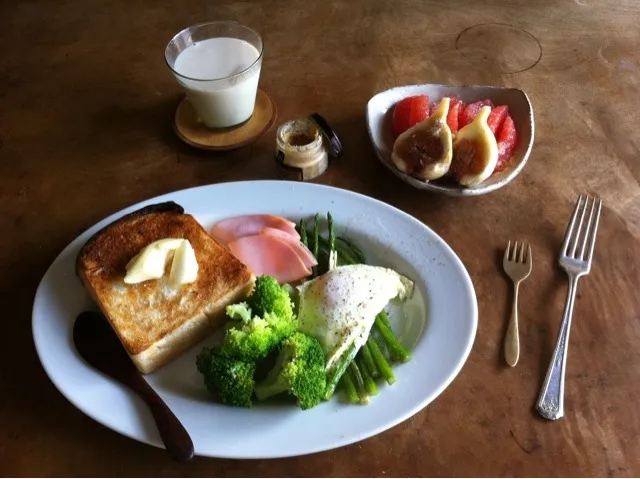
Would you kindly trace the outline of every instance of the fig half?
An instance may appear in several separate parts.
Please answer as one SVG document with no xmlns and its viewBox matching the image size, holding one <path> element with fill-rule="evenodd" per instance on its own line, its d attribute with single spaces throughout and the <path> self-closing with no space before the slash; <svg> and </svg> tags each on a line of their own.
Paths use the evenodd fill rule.
<svg viewBox="0 0 640 479">
<path fill-rule="evenodd" d="M 499 153 L 496 139 L 487 122 L 491 110 L 491 106 L 484 106 L 470 123 L 458 131 L 453 146 L 453 159 L 451 169 L 456 180 L 463 186 L 474 186 L 481 183 L 491 176 L 497 164 Z"/>
<path fill-rule="evenodd" d="M 405 131 L 395 141 L 391 158 L 396 167 L 402 171 L 416 178 L 426 181 L 440 178 L 448 172 L 452 159 L 452 133 L 446 121 L 451 99 L 444 97 L 438 107 L 430 117 Z"/>
</svg>

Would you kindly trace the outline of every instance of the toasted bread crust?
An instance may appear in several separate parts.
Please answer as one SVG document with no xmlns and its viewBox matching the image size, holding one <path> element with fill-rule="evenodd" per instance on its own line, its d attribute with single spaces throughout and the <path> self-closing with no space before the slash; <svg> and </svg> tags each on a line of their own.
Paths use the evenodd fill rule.
<svg viewBox="0 0 640 479">
<path fill-rule="evenodd" d="M 109 261 L 105 262 L 101 255 L 105 253 L 112 254 L 107 246 L 107 251 L 100 251 L 104 247 L 105 239 L 109 235 L 113 235 L 113 229 L 120 229 L 122 233 L 128 233 L 127 229 L 129 228 L 133 221 L 144 218 L 149 215 L 170 212 L 181 214 L 185 213 L 183 207 L 173 202 L 163 202 L 165 203 L 152 204 L 130 213 L 107 225 L 97 232 L 84 244 L 79 253 L 76 260 L 76 273 L 81 276 L 83 272 L 88 266 L 95 268 L 99 264 L 109 265 Z"/>
<path fill-rule="evenodd" d="M 149 206 L 120 218 L 97 233 L 82 247 L 76 262 L 76 271 L 94 299 L 111 324 L 129 354 L 142 372 L 150 372 L 200 340 L 217 326 L 227 304 L 241 300 L 250 291 L 254 278 L 249 269 L 210 236 L 192 216 L 184 213 L 179 205 L 170 202 Z M 129 260 L 148 244 L 163 238 L 187 238 L 194 248 L 199 267 L 196 282 L 179 286 L 171 285 L 165 277 L 136 284 L 124 284 L 125 267 Z"/>
</svg>

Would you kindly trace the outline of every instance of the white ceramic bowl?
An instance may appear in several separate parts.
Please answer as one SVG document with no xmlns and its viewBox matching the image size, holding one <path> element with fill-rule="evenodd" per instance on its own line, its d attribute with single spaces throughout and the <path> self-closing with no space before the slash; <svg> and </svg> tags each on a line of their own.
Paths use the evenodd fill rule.
<svg viewBox="0 0 640 479">
<path fill-rule="evenodd" d="M 471 196 L 484 194 L 497 190 L 512 181 L 525 166 L 532 148 L 534 137 L 534 119 L 532 106 L 527 95 L 522 91 L 517 89 L 488 86 L 453 86 L 434 84 L 422 84 L 396 87 L 379 93 L 370 99 L 367 105 L 367 125 L 372 144 L 379 159 L 386 166 L 400 179 L 416 188 L 453 196 Z M 466 104 L 488 98 L 496 105 L 507 105 L 511 116 L 514 121 L 518 137 L 518 143 L 513 158 L 504 170 L 495 174 L 480 184 L 473 187 L 463 187 L 448 180 L 423 181 L 410 176 L 396 168 L 391 159 L 394 141 L 391 124 L 394 105 L 405 97 L 427 94 L 431 103 L 445 97 L 459 96 Z"/>
</svg>

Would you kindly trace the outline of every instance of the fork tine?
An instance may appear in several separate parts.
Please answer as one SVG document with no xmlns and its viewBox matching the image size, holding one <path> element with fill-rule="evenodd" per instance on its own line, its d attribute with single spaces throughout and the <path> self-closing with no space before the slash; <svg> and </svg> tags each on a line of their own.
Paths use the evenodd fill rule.
<svg viewBox="0 0 640 479">
<path fill-rule="evenodd" d="M 581 235 L 583 232 L 582 230 L 585 216 L 589 203 L 590 196 L 586 196 L 583 204 L 581 208 L 581 212 L 580 219 L 574 239 L 572 243 L 571 252 L 570 257 L 575 258 L 576 249 L 580 240 Z"/>
<path fill-rule="evenodd" d="M 503 264 L 509 261 L 510 243 L 510 239 L 508 242 L 508 245 L 505 251 L 503 260 Z"/>
<path fill-rule="evenodd" d="M 522 242 L 520 251 L 519 260 L 520 263 L 524 263 L 525 246 L 524 242 Z"/>
<path fill-rule="evenodd" d="M 589 238 L 593 221 L 593 218 L 596 205 L 596 201 L 595 196 L 592 200 L 589 216 L 586 226 L 586 230 L 585 230 L 581 248 L 580 247 L 579 260 L 583 260 Z M 585 210 L 587 209 L 585 204 Z"/>
<path fill-rule="evenodd" d="M 582 199 L 582 195 L 580 195 L 577 201 L 569 224 L 565 233 L 564 241 L 562 247 L 562 255 L 566 256 L 570 240 L 571 239 L 573 230 L 579 210 L 581 205 Z"/>
<path fill-rule="evenodd" d="M 589 248 L 588 263 L 590 265 L 593 257 L 596 237 L 599 220 L 602 205 L 602 201 L 600 198 L 597 203 L 597 207 L 593 224 L 593 227 L 591 233 L 591 239 Z M 594 201 L 595 204 L 595 198 Z"/>
<path fill-rule="evenodd" d="M 517 262 L 518 246 L 518 241 L 515 241 L 513 251 L 510 259 L 515 262 L 516 260 Z"/>
<path fill-rule="evenodd" d="M 528 245 L 526 260 L 526 264 L 529 265 L 532 263 L 532 258 L 531 245 L 529 242 Z"/>
</svg>

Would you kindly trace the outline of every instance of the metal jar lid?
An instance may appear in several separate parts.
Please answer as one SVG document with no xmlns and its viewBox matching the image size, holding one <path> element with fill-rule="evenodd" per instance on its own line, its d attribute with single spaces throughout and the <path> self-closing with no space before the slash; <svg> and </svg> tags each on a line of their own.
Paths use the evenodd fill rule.
<svg viewBox="0 0 640 479">
<path fill-rule="evenodd" d="M 342 144 L 340 140 L 335 132 L 328 123 L 324 117 L 317 113 L 314 113 L 309 116 L 318 126 L 326 142 L 330 155 L 337 159 L 343 155 L 344 151 Z"/>
</svg>

